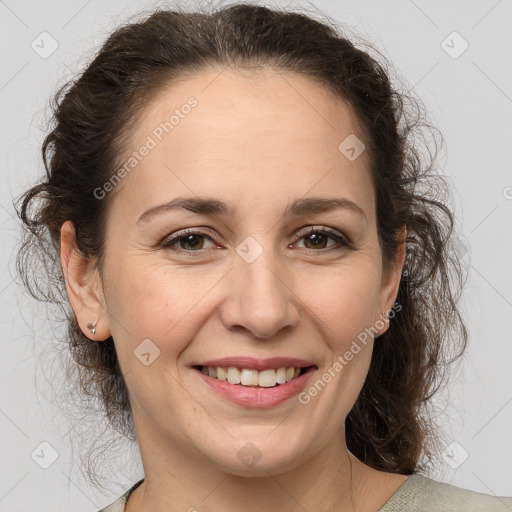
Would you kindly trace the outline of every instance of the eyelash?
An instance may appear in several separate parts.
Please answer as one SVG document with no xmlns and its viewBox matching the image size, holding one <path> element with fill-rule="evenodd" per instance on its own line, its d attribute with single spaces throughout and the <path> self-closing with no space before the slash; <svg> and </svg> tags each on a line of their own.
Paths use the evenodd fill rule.
<svg viewBox="0 0 512 512">
<path fill-rule="evenodd" d="M 349 248 L 352 248 L 350 241 L 345 237 L 336 231 L 323 227 L 320 230 L 318 227 L 309 228 L 307 231 L 300 231 L 296 233 L 300 240 L 312 234 L 323 234 L 339 243 L 338 247 L 333 247 L 316 250 L 317 249 L 304 249 L 308 251 L 324 253 L 333 250 L 341 250 Z M 184 238 L 191 234 L 196 235 L 203 236 L 214 242 L 213 238 L 201 231 L 190 228 L 179 232 L 165 240 L 162 245 L 162 248 L 171 250 L 177 252 L 182 252 L 188 255 L 191 255 L 195 253 L 200 254 L 203 250 L 201 249 L 194 251 L 174 247 L 174 244 Z"/>
</svg>

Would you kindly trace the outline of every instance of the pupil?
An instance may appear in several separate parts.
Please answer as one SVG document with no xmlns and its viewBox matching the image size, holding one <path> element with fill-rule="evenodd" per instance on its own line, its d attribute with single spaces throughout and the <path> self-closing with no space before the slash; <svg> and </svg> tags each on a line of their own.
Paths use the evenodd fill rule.
<svg viewBox="0 0 512 512">
<path fill-rule="evenodd" d="M 308 241 L 312 241 L 313 246 L 317 246 L 321 244 L 322 242 L 322 238 L 326 238 L 320 233 L 311 233 L 307 238 Z"/>
<path fill-rule="evenodd" d="M 189 245 L 193 248 L 195 248 L 198 244 L 199 235 L 191 234 L 184 237 L 184 243 Z M 195 241 L 197 243 L 194 243 L 194 239 Z M 192 239 L 192 243 L 191 241 Z"/>
</svg>

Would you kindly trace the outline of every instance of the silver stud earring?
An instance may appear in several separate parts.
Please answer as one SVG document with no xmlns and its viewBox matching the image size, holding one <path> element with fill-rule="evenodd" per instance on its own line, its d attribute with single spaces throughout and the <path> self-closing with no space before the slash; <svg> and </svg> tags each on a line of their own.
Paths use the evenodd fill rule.
<svg viewBox="0 0 512 512">
<path fill-rule="evenodd" d="M 384 313 L 386 312 L 381 313 L 383 314 L 384 318 L 388 321 L 389 321 L 389 316 Z"/>
<path fill-rule="evenodd" d="M 97 322 L 89 322 L 87 325 L 87 327 L 91 330 L 92 334 L 95 334 L 96 330 L 96 326 Z"/>
</svg>

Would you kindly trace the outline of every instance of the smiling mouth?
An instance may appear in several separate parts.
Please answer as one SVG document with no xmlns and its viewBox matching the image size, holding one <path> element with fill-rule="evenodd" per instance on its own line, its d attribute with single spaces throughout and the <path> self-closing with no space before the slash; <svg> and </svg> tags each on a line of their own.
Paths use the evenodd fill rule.
<svg viewBox="0 0 512 512">
<path fill-rule="evenodd" d="M 250 369 L 231 367 L 217 367 L 197 365 L 192 368 L 213 379 L 227 382 L 234 385 L 264 388 L 271 388 L 280 386 L 294 380 L 304 374 L 315 370 L 317 366 L 301 367 L 303 368 L 296 367 L 268 369 L 260 371 L 254 369 Z"/>
</svg>

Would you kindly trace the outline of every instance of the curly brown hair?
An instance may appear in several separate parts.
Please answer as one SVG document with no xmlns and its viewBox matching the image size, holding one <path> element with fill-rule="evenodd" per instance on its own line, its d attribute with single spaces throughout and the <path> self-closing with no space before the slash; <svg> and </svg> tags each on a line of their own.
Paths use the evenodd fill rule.
<svg viewBox="0 0 512 512">
<path fill-rule="evenodd" d="M 446 368 L 465 351 L 468 336 L 458 303 L 466 276 L 451 246 L 455 234 L 453 209 L 447 206 L 448 188 L 443 177 L 434 171 L 440 143 L 421 103 L 411 92 L 392 85 L 391 64 L 371 45 L 362 41 L 360 48 L 346 36 L 347 30 L 329 18 L 315 19 L 315 15 L 247 4 L 237 4 L 207 12 L 185 12 L 177 8 L 156 10 L 142 20 L 116 28 L 78 79 L 69 81 L 54 95 L 52 127 L 41 148 L 47 176 L 18 199 L 17 212 L 24 225 L 24 237 L 18 253 L 17 268 L 27 289 L 35 298 L 61 305 L 66 311 L 67 332 L 66 341 L 72 354 L 75 380 L 84 395 L 98 397 L 113 428 L 133 441 L 135 436 L 127 388 L 120 369 L 112 337 L 101 343 L 91 342 L 80 329 L 73 311 L 68 307 L 63 272 L 59 262 L 61 225 L 71 219 L 76 231 L 78 249 L 87 257 L 95 257 L 101 270 L 108 199 L 100 200 L 92 192 L 110 179 L 120 164 L 123 148 L 145 106 L 166 83 L 219 66 L 244 71 L 270 66 L 279 71 L 293 71 L 324 85 L 332 96 L 348 102 L 355 110 L 363 130 L 376 196 L 378 234 L 384 269 L 392 262 L 400 245 L 396 235 L 403 224 L 407 226 L 406 257 L 397 299 L 401 309 L 374 347 L 369 372 L 358 399 L 346 419 L 346 442 L 348 449 L 368 466 L 389 472 L 411 474 L 425 469 L 433 460 L 439 434 L 426 405 L 443 384 Z M 34 271 L 34 265 L 43 265 L 43 275 Z"/>
</svg>

